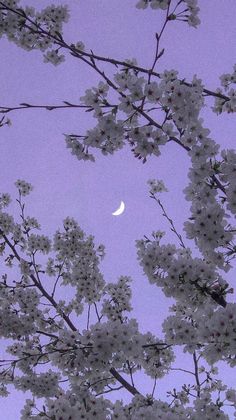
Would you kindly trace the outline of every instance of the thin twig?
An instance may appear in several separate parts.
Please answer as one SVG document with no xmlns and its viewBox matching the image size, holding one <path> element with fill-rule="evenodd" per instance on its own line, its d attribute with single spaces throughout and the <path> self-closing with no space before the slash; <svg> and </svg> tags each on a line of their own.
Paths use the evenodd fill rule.
<svg viewBox="0 0 236 420">
<path fill-rule="evenodd" d="M 155 392 L 157 381 L 157 376 L 155 375 L 153 388 L 152 391 L 151 395 L 153 399 L 153 397 Z"/>
<path fill-rule="evenodd" d="M 83 105 L 73 104 L 67 101 L 64 101 L 65 105 L 36 105 L 23 103 L 18 106 L 12 107 L 8 107 L 0 105 L 0 113 L 4 113 L 4 114 L 18 110 L 31 109 L 44 109 L 50 111 L 59 109 L 63 109 L 76 108 L 76 109 L 81 108 L 89 110 L 93 110 L 91 106 Z M 107 108 L 116 107 L 116 105 L 112 105 L 109 104 L 105 105 L 100 105 L 102 109 L 103 108 Z"/>
<path fill-rule="evenodd" d="M 88 330 L 89 328 L 90 318 L 90 314 L 91 306 L 89 303 L 88 308 L 87 321 L 87 325 L 86 329 Z"/>
<path fill-rule="evenodd" d="M 194 365 L 195 373 L 194 375 L 196 379 L 197 389 L 197 396 L 200 397 L 200 393 L 201 387 L 199 377 L 198 368 L 198 364 L 197 360 L 196 351 L 194 351 L 193 356 Z"/>
<path fill-rule="evenodd" d="M 157 199 L 155 195 L 153 193 L 150 197 L 154 199 L 158 204 L 161 208 L 163 212 L 163 216 L 167 219 L 171 226 L 171 231 L 173 231 L 176 235 L 178 238 L 180 242 L 180 246 L 186 249 L 186 247 L 183 241 L 181 234 L 178 233 L 176 229 L 173 221 L 168 215 L 163 205 L 160 200 L 161 199 Z"/>
<path fill-rule="evenodd" d="M 191 375 L 195 376 L 195 373 L 191 372 L 191 371 L 181 368 L 170 368 L 170 370 L 176 371 L 180 371 L 191 374 Z"/>
</svg>

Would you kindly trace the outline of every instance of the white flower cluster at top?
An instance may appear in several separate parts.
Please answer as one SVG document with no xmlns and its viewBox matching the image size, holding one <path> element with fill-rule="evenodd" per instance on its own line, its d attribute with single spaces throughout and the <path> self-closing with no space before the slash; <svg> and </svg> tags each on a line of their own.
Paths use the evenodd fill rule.
<svg viewBox="0 0 236 420">
<path fill-rule="evenodd" d="M 181 20 L 182 20 L 186 21 L 189 25 L 195 27 L 195 28 L 200 24 L 200 20 L 198 16 L 199 10 L 200 10 L 198 6 L 197 5 L 197 0 L 182 0 L 184 1 L 178 3 L 184 3 L 183 5 L 183 9 L 182 13 L 178 15 L 178 19 L 180 20 L 180 16 L 181 14 Z M 169 0 L 139 0 L 136 6 L 139 9 L 145 9 L 149 6 L 153 9 L 160 9 L 164 10 L 168 9 L 170 2 Z M 177 16 L 173 14 L 172 19 L 176 19 L 177 17 Z"/>
<path fill-rule="evenodd" d="M 194 77 L 191 86 L 187 86 L 177 79 L 177 72 L 172 70 L 166 71 L 161 75 L 161 82 L 149 82 L 143 76 L 139 77 L 132 70 L 114 74 L 114 80 L 117 85 L 117 90 L 120 94 L 119 98 L 120 104 L 114 107 L 110 106 L 107 98 L 109 87 L 101 81 L 96 89 L 86 90 L 86 95 L 81 98 L 82 103 L 94 110 L 94 115 L 99 124 L 93 129 L 88 130 L 86 136 L 66 136 L 67 146 L 78 159 L 94 160 L 94 156 L 88 153 L 88 148 L 99 148 L 103 154 L 112 154 L 125 145 L 124 136 L 128 140 L 136 157 L 146 160 L 148 155 L 160 155 L 160 147 L 173 137 L 177 136 L 179 130 L 182 135 L 180 141 L 185 147 L 196 143 L 198 132 L 194 133 L 193 125 L 197 124 L 202 129 L 201 123 L 198 119 L 199 111 L 203 105 L 202 88 L 201 82 Z M 151 117 L 151 124 L 139 125 L 139 119 L 144 115 L 145 119 L 148 115 L 143 111 L 139 112 L 140 106 L 145 110 L 155 105 L 154 109 L 162 110 L 163 114 L 168 116 L 168 120 L 161 125 L 157 124 Z M 118 110 L 126 114 L 125 121 L 117 118 Z M 111 112 L 104 115 L 103 107 L 108 105 L 112 108 Z M 145 101 L 146 108 L 141 104 Z"/>
<path fill-rule="evenodd" d="M 182 13 L 182 19 L 180 20 L 185 20 L 191 26 L 196 27 L 200 24 L 200 20 L 198 16 L 199 10 L 200 10 L 198 6 L 197 5 L 197 0 L 183 0 L 182 3 L 184 3 L 183 6 L 184 9 Z M 139 9 L 145 9 L 149 6 L 153 9 L 159 9 L 166 10 L 171 2 L 168 0 L 139 0 L 136 6 Z M 175 19 L 178 17 L 174 15 L 171 19 Z"/>
<path fill-rule="evenodd" d="M 45 62 L 50 62 L 55 65 L 56 65 L 64 61 L 64 55 L 60 55 L 58 48 L 52 50 L 53 44 L 52 39 L 62 32 L 63 23 L 67 22 L 69 16 L 67 6 L 48 6 L 40 12 L 38 12 L 32 7 L 21 8 L 18 4 L 20 0 L 2 0 L 0 4 L 0 37 L 6 35 L 10 41 L 14 42 L 19 46 L 27 50 L 38 49 L 44 52 L 44 58 Z"/>
</svg>

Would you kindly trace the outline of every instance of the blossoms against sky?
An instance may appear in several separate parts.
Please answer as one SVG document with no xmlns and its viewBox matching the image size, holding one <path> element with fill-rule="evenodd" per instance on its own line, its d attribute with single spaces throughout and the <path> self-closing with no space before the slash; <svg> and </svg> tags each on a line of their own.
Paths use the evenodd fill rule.
<svg viewBox="0 0 236 420">
<path fill-rule="evenodd" d="M 152 239 L 145 237 L 136 241 L 138 261 L 150 283 L 162 289 L 163 293 L 174 300 L 169 316 L 164 320 L 160 332 L 140 332 L 137 319 L 132 318 L 132 279 L 128 276 L 120 276 L 116 283 L 107 282 L 98 266 L 106 254 L 103 244 L 96 245 L 95 238 L 85 233 L 74 218 L 67 217 L 52 237 L 41 232 L 39 221 L 27 214 L 27 201 L 33 187 L 26 180 L 18 179 L 15 184 L 18 191 L 16 198 L 20 217 L 11 214 L 12 197 L 4 190 L 0 197 L 0 252 L 7 269 L 0 283 L 0 335 L 7 341 L 6 360 L 1 361 L 1 396 L 8 396 L 8 385 L 14 385 L 18 391 L 30 391 L 32 398 L 28 398 L 21 412 L 21 420 L 36 419 L 46 420 L 101 419 L 114 420 L 160 419 L 167 420 L 230 419 L 225 410 L 226 404 L 236 409 L 235 390 L 226 386 L 216 377 L 217 371 L 216 362 L 222 361 L 233 368 L 235 364 L 236 322 L 236 305 L 227 301 L 232 288 L 223 277 L 231 268 L 236 249 L 234 243 L 235 229 L 233 225 L 236 206 L 236 155 L 234 150 L 220 150 L 201 116 L 202 108 L 209 105 L 206 96 L 210 97 L 213 113 L 235 113 L 235 71 L 220 76 L 221 86 L 214 92 L 210 91 L 196 75 L 189 81 L 181 78 L 176 69 L 167 69 L 160 73 L 155 72 L 156 63 L 165 53 L 160 47 L 162 34 L 167 25 L 182 21 L 195 28 L 200 24 L 198 4 L 196 0 L 141 0 L 135 5 L 140 10 L 149 8 L 164 14 L 164 22 L 161 30 L 156 35 L 156 55 L 151 69 L 140 67 L 135 59 L 121 61 L 96 55 L 80 40 L 68 44 L 63 37 L 63 25 L 68 21 L 70 13 L 67 6 L 49 6 L 40 12 L 31 7 L 22 7 L 17 0 L 1 0 L 0 5 L 0 34 L 25 50 L 38 50 L 42 52 L 44 62 L 58 66 L 70 54 L 78 62 L 83 61 L 99 75 L 100 80 L 96 86 L 86 90 L 77 105 L 64 101 L 64 107 L 71 108 L 80 107 L 92 113 L 96 123 L 84 133 L 65 134 L 67 149 L 80 161 L 95 161 L 96 152 L 109 156 L 124 147 L 130 146 L 133 156 L 148 165 L 148 158 L 153 155 L 157 158 L 169 142 L 174 142 L 190 157 L 189 183 L 184 192 L 186 200 L 190 202 L 190 216 L 184 224 L 184 235 L 197 247 L 198 255 L 185 242 L 167 213 L 159 197 L 160 193 L 167 190 L 163 181 L 154 179 L 148 180 L 150 197 L 158 203 L 178 240 L 179 245 L 163 243 L 163 231 L 153 232 Z M 167 392 L 172 402 L 161 401 L 155 391 L 157 381 L 173 370 L 176 346 L 192 357 L 193 371 L 189 371 L 194 383 Z M 135 375 L 141 372 L 152 382 L 152 392 L 145 396 L 135 383 Z M 0 126 L 9 125 L 9 120 L 4 116 L 17 108 L 1 107 L 2 118 Z M 114 66 L 112 76 L 106 74 L 99 66 L 102 61 Z M 119 398 L 120 389 L 131 395 L 127 404 Z M 17 109 L 30 108 L 34 106 L 23 101 Z M 80 319 L 86 318 L 86 328 L 80 328 Z M 110 392 L 116 392 L 117 399 L 108 398 Z M 49 111 L 56 107 L 41 106 Z"/>
</svg>

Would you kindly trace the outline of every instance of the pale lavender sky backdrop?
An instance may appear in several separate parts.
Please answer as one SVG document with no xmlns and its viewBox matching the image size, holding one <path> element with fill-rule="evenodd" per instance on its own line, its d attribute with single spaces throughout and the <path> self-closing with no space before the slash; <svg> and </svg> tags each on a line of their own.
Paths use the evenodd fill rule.
<svg viewBox="0 0 236 420">
<path fill-rule="evenodd" d="M 17 178 L 25 179 L 34 185 L 34 190 L 27 202 L 27 213 L 38 218 L 44 232 L 51 234 L 62 224 L 62 220 L 68 215 L 76 219 L 87 234 L 94 234 L 96 243 L 103 243 L 106 247 L 106 256 L 101 268 L 107 281 L 116 281 L 119 275 L 130 275 L 133 279 L 133 316 L 137 316 L 142 331 L 149 330 L 158 335 L 163 318 L 168 313 L 169 302 L 155 286 L 150 286 L 136 260 L 135 240 L 150 234 L 154 230 L 168 230 L 168 226 L 154 202 L 148 196 L 147 180 L 151 178 L 164 179 L 169 192 L 161 198 L 180 231 L 188 215 L 188 204 L 184 201 L 182 191 L 187 182 L 189 160 L 186 152 L 173 143 L 161 149 L 162 156 L 149 158 L 146 165 L 135 159 L 128 147 L 112 156 L 97 155 L 95 164 L 76 160 L 65 147 L 63 132 L 82 134 L 97 123 L 90 114 L 77 110 L 51 111 L 27 110 L 11 113 L 12 127 L 2 128 L 0 132 L 1 151 L 0 156 L 1 168 L 0 191 L 15 193 L 14 183 Z M 64 30 L 65 39 L 71 42 L 83 41 L 88 48 L 101 55 L 123 59 L 135 57 L 140 65 L 150 67 L 154 54 L 155 40 L 154 35 L 163 21 L 164 13 L 150 10 L 142 12 L 135 9 L 136 0 L 67 0 L 71 12 L 71 18 Z M 173 68 L 179 70 L 180 77 L 190 80 L 195 73 L 202 79 L 206 87 L 213 90 L 220 85 L 218 78 L 222 73 L 231 71 L 236 58 L 236 4 L 234 0 L 199 0 L 202 25 L 196 30 L 180 22 L 169 23 L 162 40 L 165 53 L 157 67 L 158 71 Z M 42 55 L 39 51 L 27 52 L 2 39 L 0 43 L 1 59 L 0 73 L 1 83 L 1 106 L 12 106 L 24 102 L 39 104 L 59 104 L 64 100 L 78 103 L 86 88 L 96 85 L 100 79 L 87 66 L 70 56 L 58 67 L 43 63 Z M 233 115 L 225 115 L 218 117 L 208 109 L 204 111 L 205 124 L 211 131 L 212 138 L 226 148 L 233 148 L 235 143 L 235 119 Z M 1 401 L 1 411 L 8 420 L 19 419 L 19 411 L 23 404 L 22 394 L 14 393 L 12 397 Z M 127 206 L 123 216 L 113 218 L 111 214 L 117 207 L 122 199 Z M 45 7 L 51 3 L 47 0 L 34 1 L 27 0 L 21 4 Z M 171 379 L 166 379 L 165 391 L 174 386 Z M 169 231 L 166 236 L 167 240 L 176 243 L 176 239 Z M 233 377 L 229 370 L 228 381 L 233 386 Z M 189 378 L 177 376 L 180 384 Z M 60 0 L 54 0 L 54 4 L 61 4 Z M 151 392 L 149 387 L 144 392 Z"/>
</svg>

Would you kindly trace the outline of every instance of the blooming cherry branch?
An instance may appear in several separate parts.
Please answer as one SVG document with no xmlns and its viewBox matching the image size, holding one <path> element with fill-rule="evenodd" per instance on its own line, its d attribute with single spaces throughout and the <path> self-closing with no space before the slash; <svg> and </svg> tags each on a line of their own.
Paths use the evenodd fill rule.
<svg viewBox="0 0 236 420">
<path fill-rule="evenodd" d="M 10 343 L 4 351 L 10 355 L 0 361 L 1 396 L 7 396 L 9 383 L 21 391 L 30 391 L 34 399 L 28 399 L 21 413 L 21 419 L 54 420 L 93 419 L 119 420 L 158 419 L 181 419 L 218 418 L 224 420 L 229 418 L 223 409 L 226 405 L 236 408 L 236 391 L 228 388 L 217 378 L 216 362 L 223 361 L 233 368 L 236 363 L 235 355 L 236 305 L 226 300 L 232 289 L 219 270 L 228 271 L 233 267 L 229 264 L 236 254 L 234 221 L 236 210 L 236 153 L 232 150 L 222 150 L 211 137 L 201 117 L 202 108 L 206 105 L 205 98 L 211 96 L 215 101 L 213 113 L 236 112 L 235 91 L 232 87 L 236 80 L 235 71 L 220 76 L 221 87 L 214 92 L 205 88 L 201 80 L 195 76 L 188 83 L 173 68 L 158 74 L 155 70 L 158 61 L 164 57 L 164 50 L 161 46 L 162 36 L 168 25 L 180 20 L 195 28 L 200 24 L 197 0 L 139 0 L 135 6 L 139 9 L 163 10 L 165 21 L 156 35 L 154 57 L 149 69 L 139 66 L 135 59 L 123 61 L 97 55 L 87 50 L 82 42 L 67 43 L 63 36 L 63 25 L 70 19 L 67 6 L 49 6 L 39 12 L 30 7 L 19 7 L 19 0 L 0 0 L 0 36 L 5 35 L 18 46 L 27 50 L 39 49 L 43 54 L 44 62 L 58 65 L 64 61 L 66 52 L 96 72 L 100 79 L 97 86 L 88 89 L 77 105 L 65 100 L 62 105 L 36 105 L 23 102 L 18 107 L 0 106 L 1 118 L 0 127 L 11 124 L 4 114 L 23 109 L 82 109 L 93 114 L 97 124 L 84 134 L 67 134 L 65 138 L 67 147 L 78 160 L 96 160 L 91 150 L 99 151 L 106 155 L 115 153 L 128 143 L 134 156 L 145 163 L 151 155 L 159 156 L 162 148 L 172 141 L 185 150 L 190 159 L 189 184 L 184 190 L 186 200 L 191 201 L 190 216 L 184 224 L 184 232 L 188 240 L 193 240 L 199 251 L 198 257 L 185 245 L 184 234 L 179 233 L 158 194 L 167 189 L 162 181 L 149 180 L 150 196 L 157 203 L 181 246 L 161 243 L 164 232 L 153 232 L 152 240 L 146 236 L 136 242 L 138 259 L 149 282 L 161 288 L 166 297 L 172 297 L 175 302 L 162 326 L 162 337 L 156 337 L 152 332 L 140 333 L 137 321 L 131 318 L 131 277 L 121 275 L 116 283 L 106 283 L 98 265 L 105 255 L 104 245 L 95 245 L 93 236 L 87 236 L 74 219 L 67 217 L 52 239 L 38 232 L 41 227 L 35 218 L 26 215 L 24 198 L 32 191 L 32 186 L 21 179 L 16 182 L 20 215 L 18 222 L 6 209 L 11 203 L 11 197 L 6 193 L 0 195 L 0 254 L 7 268 L 0 281 L 0 335 Z M 171 371 L 176 370 L 190 374 L 195 383 L 183 385 L 181 391 L 174 389 L 167 394 L 173 399 L 170 403 L 159 400 L 157 381 Z M 172 367 L 177 347 L 190 354 L 193 362 L 193 370 Z M 129 403 L 105 399 L 104 394 L 119 392 L 122 388 L 132 397 Z M 150 380 L 150 395 L 143 395 L 136 384 L 139 371 Z M 116 72 L 112 75 L 103 69 L 103 63 L 109 63 Z M 36 400 L 44 398 L 44 405 L 38 408 Z M 63 287 L 69 292 L 62 300 Z M 199 366 L 200 359 L 205 366 Z"/>
</svg>

